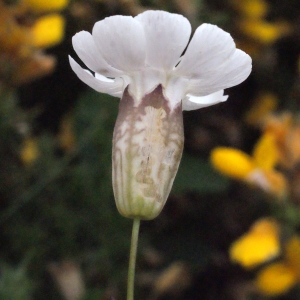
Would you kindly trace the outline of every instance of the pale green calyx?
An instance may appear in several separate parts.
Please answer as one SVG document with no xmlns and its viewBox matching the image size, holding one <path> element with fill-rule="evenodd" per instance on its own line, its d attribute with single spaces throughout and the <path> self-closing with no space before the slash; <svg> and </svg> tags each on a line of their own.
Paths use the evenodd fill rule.
<svg viewBox="0 0 300 300">
<path fill-rule="evenodd" d="M 162 85 L 158 85 L 151 93 L 145 95 L 141 101 L 136 105 L 133 98 L 126 88 L 120 103 L 119 113 L 115 127 L 113 141 L 113 186 L 115 198 L 118 210 L 123 216 L 131 218 L 152 219 L 156 217 L 161 211 L 166 201 L 171 189 L 180 161 L 183 149 L 183 144 L 184 138 L 183 131 L 182 112 L 181 103 L 171 110 L 168 100 L 164 97 Z"/>
</svg>

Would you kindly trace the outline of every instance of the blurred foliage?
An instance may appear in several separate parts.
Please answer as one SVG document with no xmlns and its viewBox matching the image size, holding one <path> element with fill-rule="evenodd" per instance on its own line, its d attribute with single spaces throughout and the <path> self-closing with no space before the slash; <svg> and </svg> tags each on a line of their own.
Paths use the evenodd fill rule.
<svg viewBox="0 0 300 300">
<path fill-rule="evenodd" d="M 208 160 L 203 158 L 198 158 L 188 154 L 183 154 L 180 168 L 178 172 L 172 189 L 172 193 L 178 195 L 183 194 L 189 191 L 192 191 L 206 193 L 219 193 L 226 190 L 228 188 L 229 182 L 227 178 L 223 177 L 216 172 L 212 167 Z"/>
<path fill-rule="evenodd" d="M 27 266 L 23 263 L 16 268 L 10 267 L 12 266 L 2 264 L 1 267 L 0 295 L 1 299 L 7 299 L 24 300 L 31 299 L 32 292 L 34 287 L 32 282 L 29 278 L 27 272 Z"/>
<path fill-rule="evenodd" d="M 137 299 L 162 300 L 168 299 L 265 300 L 273 292 L 273 299 L 290 300 L 300 298 L 298 261 L 299 247 L 291 247 L 291 241 L 298 240 L 300 228 L 299 157 L 299 110 L 300 106 L 299 73 L 300 42 L 299 37 L 299 1 L 171 0 L 94 0 L 52 1 L 49 7 L 45 1 L 0 1 L 0 63 L 0 204 L 1 243 L 0 250 L 0 298 L 12 300 L 25 299 L 60 299 L 75 300 L 124 299 L 131 222 L 118 214 L 114 203 L 111 180 L 111 139 L 118 108 L 118 100 L 92 91 L 83 85 L 69 68 L 67 54 L 75 55 L 71 45 L 71 37 L 79 30 L 90 30 L 96 21 L 115 14 L 135 15 L 146 9 L 162 9 L 183 14 L 189 18 L 194 29 L 203 22 L 215 23 L 231 33 L 238 47 L 253 56 L 253 73 L 246 82 L 225 92 L 230 96 L 226 103 L 192 112 L 184 112 L 185 132 L 185 150 L 170 197 L 161 215 L 153 221 L 142 223 L 137 273 Z M 225 167 L 231 171 L 219 173 L 209 160 L 210 154 L 218 145 L 250 157 L 259 157 L 260 163 L 251 161 L 251 171 L 271 160 L 271 175 L 263 172 L 252 181 L 229 175 L 238 171 L 237 158 L 233 155 Z M 38 21 L 52 13 L 60 16 L 52 36 L 47 34 L 50 25 L 37 27 Z M 279 173 L 286 183 L 280 197 L 263 186 L 270 181 L 276 189 L 279 185 L 272 175 Z M 279 230 L 250 231 L 265 217 L 271 217 Z M 267 132 L 275 135 L 276 146 L 258 147 Z M 284 276 L 283 269 L 293 274 L 287 285 L 275 285 L 279 275 Z M 235 257 L 230 257 L 230 249 L 242 243 L 241 249 Z M 255 259 L 255 267 L 248 269 L 242 262 Z M 280 150 L 275 160 L 274 149 Z M 259 155 L 255 150 L 264 148 Z"/>
</svg>

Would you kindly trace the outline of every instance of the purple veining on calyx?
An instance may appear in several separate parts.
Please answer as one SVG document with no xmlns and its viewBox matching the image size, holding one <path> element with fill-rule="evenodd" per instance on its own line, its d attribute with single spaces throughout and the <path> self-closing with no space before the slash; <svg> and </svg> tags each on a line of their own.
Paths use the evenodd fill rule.
<svg viewBox="0 0 300 300">
<path fill-rule="evenodd" d="M 157 216 L 163 207 L 167 199 L 177 172 L 183 149 L 183 125 L 181 103 L 171 110 L 168 101 L 164 96 L 162 86 L 158 85 L 152 92 L 144 96 L 142 100 L 136 106 L 132 96 L 128 93 L 128 86 L 125 90 L 120 103 L 119 112 L 115 127 L 113 139 L 113 187 L 117 206 L 121 214 L 130 217 L 139 217 L 143 219 L 151 219 Z"/>
</svg>

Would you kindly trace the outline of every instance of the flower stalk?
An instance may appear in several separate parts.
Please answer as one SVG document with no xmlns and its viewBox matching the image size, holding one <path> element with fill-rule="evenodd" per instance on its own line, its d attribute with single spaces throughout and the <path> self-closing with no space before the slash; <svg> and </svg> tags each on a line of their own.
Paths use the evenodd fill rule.
<svg viewBox="0 0 300 300">
<path fill-rule="evenodd" d="M 134 218 L 133 221 L 132 233 L 130 251 L 129 265 L 128 270 L 127 291 L 127 300 L 133 300 L 134 298 L 134 286 L 135 272 L 136 260 L 138 243 L 138 239 L 140 224 L 140 219 L 138 218 Z"/>
</svg>

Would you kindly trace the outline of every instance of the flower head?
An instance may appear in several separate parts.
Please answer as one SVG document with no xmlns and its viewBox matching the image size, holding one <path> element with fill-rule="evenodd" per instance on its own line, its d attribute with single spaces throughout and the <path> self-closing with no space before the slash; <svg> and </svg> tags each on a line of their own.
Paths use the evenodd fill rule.
<svg viewBox="0 0 300 300">
<path fill-rule="evenodd" d="M 276 296 L 285 293 L 295 285 L 297 281 L 293 272 L 287 265 L 281 262 L 277 262 L 270 265 L 263 269 L 259 272 L 255 282 L 259 292 L 268 296 Z"/>
<path fill-rule="evenodd" d="M 241 50 L 237 49 L 230 35 L 215 25 L 205 24 L 199 26 L 187 47 L 191 32 L 191 26 L 188 20 L 182 16 L 161 11 L 147 11 L 133 18 L 128 16 L 112 16 L 96 23 L 91 34 L 85 31 L 78 32 L 73 38 L 73 45 L 76 52 L 91 72 L 82 68 L 70 57 L 70 63 L 73 70 L 81 80 L 96 90 L 121 98 L 119 114 L 114 133 L 113 148 L 113 182 L 116 201 L 120 212 L 125 216 L 152 219 L 160 212 L 169 193 L 179 165 L 183 147 L 183 137 L 182 110 L 192 110 L 225 101 L 224 89 L 237 85 L 246 79 L 251 71 L 251 58 Z"/>
<path fill-rule="evenodd" d="M 255 281 L 257 287 L 259 292 L 265 295 L 270 296 L 275 296 L 280 295 L 287 292 L 294 286 L 300 282 L 300 237 L 295 235 L 288 240 L 284 248 L 283 258 L 279 261 L 268 265 L 259 272 Z"/>
<path fill-rule="evenodd" d="M 265 218 L 257 221 L 251 226 L 250 230 L 233 243 L 230 248 L 230 254 L 231 260 L 240 264 L 246 268 L 252 268 L 256 267 L 266 261 L 270 260 L 274 258 L 280 254 L 279 227 L 277 222 L 270 218 Z"/>
<path fill-rule="evenodd" d="M 20 85 L 46 75 L 52 72 L 55 66 L 56 61 L 54 56 L 44 54 L 42 50 L 45 48 L 52 47 L 60 43 L 64 37 L 64 30 L 65 24 L 63 16 L 58 13 L 58 10 L 62 9 L 62 1 L 67 5 L 68 1 L 62 0 L 47 1 L 37 0 L 24 0 L 20 1 L 13 1 L 13 4 L 9 4 L 4 1 L 0 1 L 0 82 L 9 85 Z M 51 11 L 55 8 L 57 12 L 49 14 L 47 12 Z"/>
<path fill-rule="evenodd" d="M 260 138 L 256 144 L 253 152 L 251 156 L 235 148 L 223 147 L 218 147 L 213 150 L 211 154 L 211 162 L 216 169 L 223 174 L 238 180 L 242 180 L 256 185 L 264 190 L 280 197 L 285 195 L 287 187 L 285 177 L 278 171 L 275 168 L 278 163 L 279 157 L 279 150 L 276 142 L 275 135 L 271 132 L 265 132 Z"/>
</svg>

